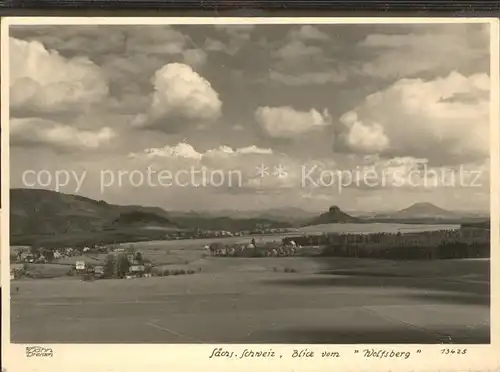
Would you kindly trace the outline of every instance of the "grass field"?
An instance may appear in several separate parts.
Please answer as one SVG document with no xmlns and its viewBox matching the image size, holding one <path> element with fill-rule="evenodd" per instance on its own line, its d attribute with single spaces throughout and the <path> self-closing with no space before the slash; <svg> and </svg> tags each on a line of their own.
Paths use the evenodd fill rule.
<svg viewBox="0 0 500 372">
<path fill-rule="evenodd" d="M 160 249 L 160 243 L 145 243 L 138 249 L 163 256 L 175 266 L 191 269 L 197 273 L 189 275 L 123 280 L 101 280 L 86 282 L 72 278 L 12 281 L 11 336 L 14 343 L 250 343 L 489 343 L 489 260 L 445 260 L 421 262 L 396 262 L 380 260 L 341 258 L 202 258 L 202 245 L 189 246 L 187 241 Z"/>
</svg>

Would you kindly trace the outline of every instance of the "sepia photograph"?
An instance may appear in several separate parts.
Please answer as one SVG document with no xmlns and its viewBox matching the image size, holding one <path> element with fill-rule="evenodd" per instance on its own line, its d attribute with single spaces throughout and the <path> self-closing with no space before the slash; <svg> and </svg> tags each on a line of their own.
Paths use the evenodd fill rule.
<svg viewBox="0 0 500 372">
<path fill-rule="evenodd" d="M 9 167 L 10 342 L 14 344 L 471 344 L 491 344 L 491 199 L 490 195 L 492 148 L 491 115 L 492 71 L 489 22 L 436 23 L 290 22 L 273 23 L 133 24 L 13 24 L 8 27 Z"/>
</svg>

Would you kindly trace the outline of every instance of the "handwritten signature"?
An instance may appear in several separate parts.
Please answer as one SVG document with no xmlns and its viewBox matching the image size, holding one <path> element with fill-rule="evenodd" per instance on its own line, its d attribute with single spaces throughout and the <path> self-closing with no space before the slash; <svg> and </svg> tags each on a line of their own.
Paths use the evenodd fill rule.
<svg viewBox="0 0 500 372">
<path fill-rule="evenodd" d="M 32 346 L 30 347 L 26 347 L 26 356 L 29 357 L 53 357 L 53 350 L 50 348 L 45 348 L 38 346 Z"/>
</svg>

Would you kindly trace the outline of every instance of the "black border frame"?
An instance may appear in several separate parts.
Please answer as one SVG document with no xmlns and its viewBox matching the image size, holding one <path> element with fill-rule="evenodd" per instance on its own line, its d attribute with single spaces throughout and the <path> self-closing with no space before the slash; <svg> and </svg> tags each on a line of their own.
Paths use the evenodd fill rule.
<svg viewBox="0 0 500 372">
<path fill-rule="evenodd" d="M 203 17 L 226 16 L 258 17 L 265 16 L 296 17 L 320 16 L 329 17 L 362 16 L 411 17 L 500 17 L 500 1 L 447 1 L 437 0 L 433 1 L 405 0 L 382 1 L 378 0 L 369 1 L 353 0 L 349 1 L 329 0 L 276 0 L 272 1 L 254 0 L 99 0 L 0 0 L 0 16 L 96 16 L 100 15 L 111 16 L 139 16 L 164 16 Z"/>
</svg>

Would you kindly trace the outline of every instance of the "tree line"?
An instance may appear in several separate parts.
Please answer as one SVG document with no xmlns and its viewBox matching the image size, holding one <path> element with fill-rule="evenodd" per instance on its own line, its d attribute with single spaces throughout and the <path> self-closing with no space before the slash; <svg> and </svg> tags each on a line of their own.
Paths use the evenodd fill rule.
<svg viewBox="0 0 500 372">
<path fill-rule="evenodd" d="M 379 258 L 403 260 L 427 259 L 476 258 L 490 258 L 490 234 L 488 230 L 478 229 L 460 229 L 458 230 L 445 230 L 403 234 L 399 233 L 346 234 L 340 234 L 336 233 L 317 235 L 290 237 L 284 239 L 285 243 L 292 240 L 302 246 L 323 246 L 322 255 L 327 256 L 369 258 Z"/>
</svg>

